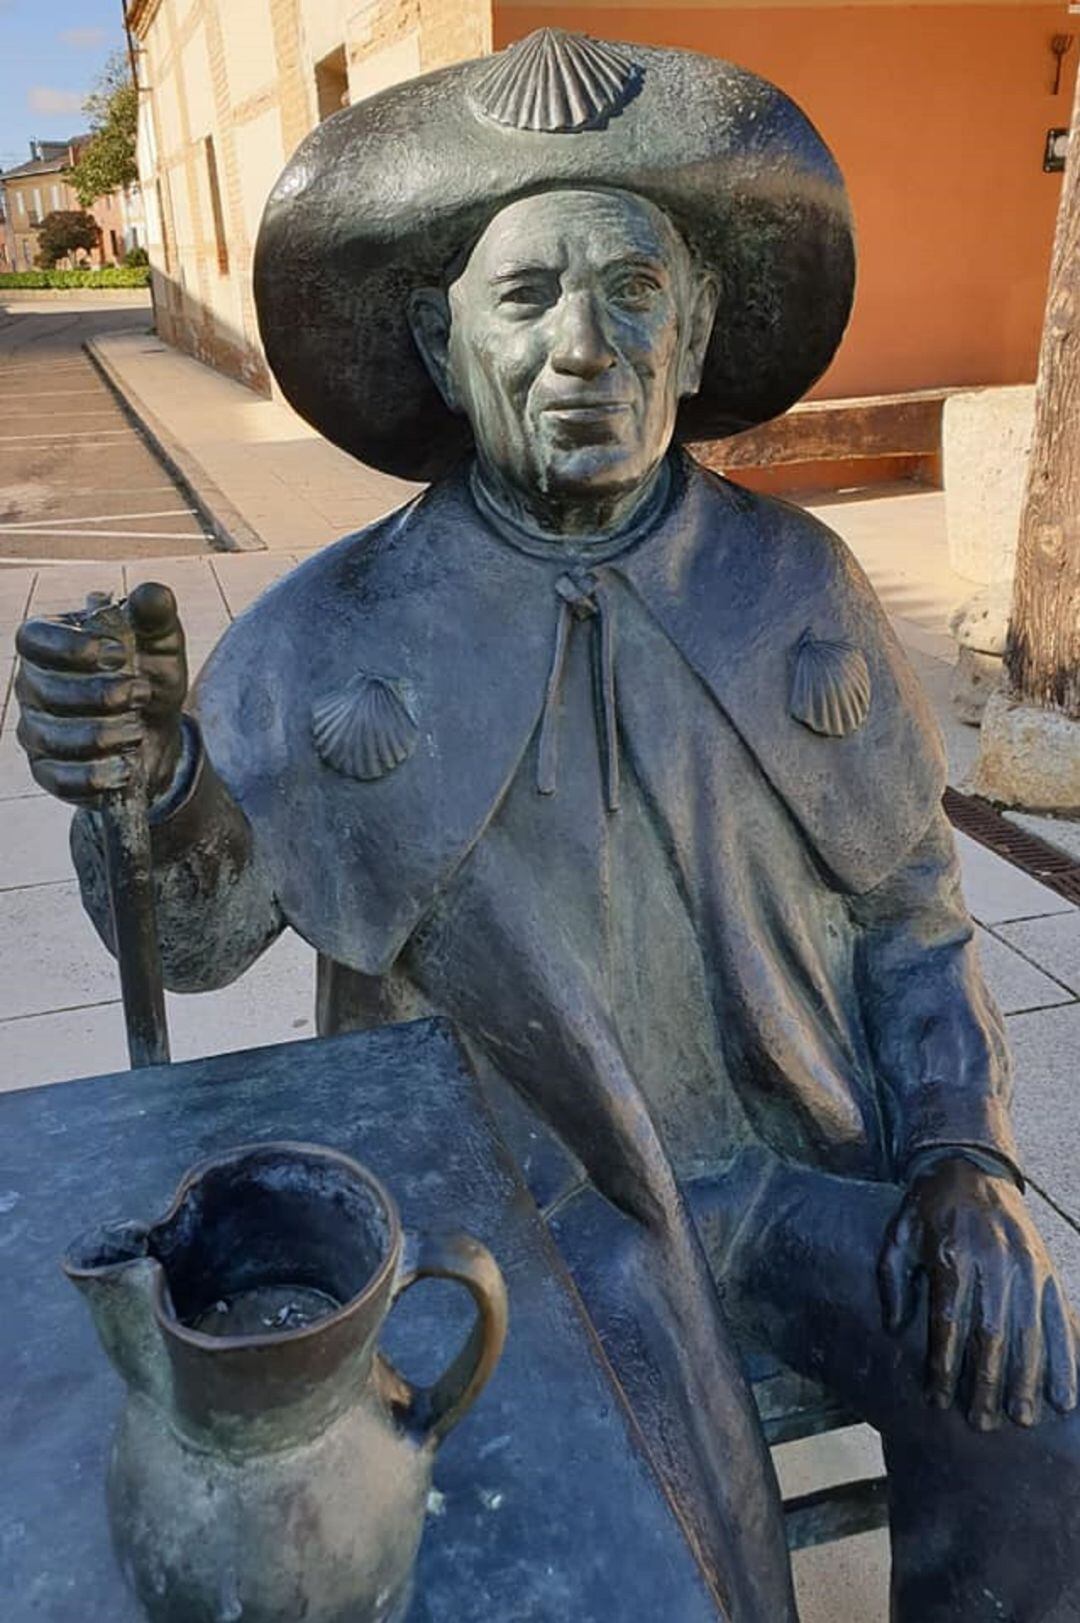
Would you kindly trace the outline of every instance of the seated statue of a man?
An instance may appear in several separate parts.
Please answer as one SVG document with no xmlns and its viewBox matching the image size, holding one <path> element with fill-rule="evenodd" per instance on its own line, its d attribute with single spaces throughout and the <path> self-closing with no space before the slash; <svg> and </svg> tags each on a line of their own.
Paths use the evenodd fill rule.
<svg viewBox="0 0 1080 1623">
<path fill-rule="evenodd" d="M 807 514 L 706 473 L 675 442 L 733 433 L 786 409 L 823 370 L 843 335 L 855 283 L 852 232 L 842 181 L 820 138 L 787 97 L 758 78 L 712 59 L 542 32 L 496 58 L 451 68 L 343 111 L 305 140 L 270 198 L 257 253 L 256 292 L 267 355 L 287 396 L 326 436 L 363 460 L 431 485 L 400 511 L 314 556 L 263 596 L 220 640 L 186 709 L 183 637 L 169 593 L 144 587 L 129 600 L 139 659 L 79 626 L 29 621 L 19 633 L 21 736 L 40 784 L 79 805 L 72 842 L 88 911 L 110 939 L 95 797 L 123 783 L 138 745 L 151 785 L 158 920 L 168 985 L 195 992 L 232 982 L 288 925 L 318 950 L 321 1032 L 438 1012 L 455 1022 L 490 1089 L 526 1099 L 577 1169 L 550 1219 L 596 1292 L 597 1319 L 708 1562 L 725 1616 L 771 1623 L 795 1617 L 775 1486 L 738 1360 L 762 1348 L 825 1386 L 882 1432 L 889 1475 L 894 1616 L 906 1623 L 1080 1618 L 1077 1354 L 1070 1307 L 1026 1206 L 1012 1133 L 1004 1030 L 981 976 L 942 804 L 943 753 L 916 683 L 867 582 L 838 538 Z"/>
</svg>

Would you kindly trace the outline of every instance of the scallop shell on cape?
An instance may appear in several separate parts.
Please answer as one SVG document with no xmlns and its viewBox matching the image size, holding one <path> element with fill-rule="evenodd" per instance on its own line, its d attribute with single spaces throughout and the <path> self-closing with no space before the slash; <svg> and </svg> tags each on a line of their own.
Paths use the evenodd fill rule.
<svg viewBox="0 0 1080 1623">
<path fill-rule="evenodd" d="M 542 28 L 503 52 L 478 72 L 470 87 L 470 98 L 477 111 L 495 122 L 522 130 L 553 134 L 597 128 L 621 111 L 641 87 L 642 71 L 623 48 L 559 29 Z"/>
<path fill-rule="evenodd" d="M 865 720 L 870 708 L 871 682 L 867 661 L 862 651 L 847 642 L 818 639 L 807 631 L 795 646 L 789 711 L 794 718 L 822 736 L 841 737 L 857 730 Z"/>
<path fill-rule="evenodd" d="M 326 764 L 339 773 L 364 781 L 379 779 L 406 760 L 415 749 L 420 731 L 402 694 L 400 682 L 360 672 L 341 689 L 316 702 L 312 711 L 312 731 L 317 751 Z"/>
</svg>

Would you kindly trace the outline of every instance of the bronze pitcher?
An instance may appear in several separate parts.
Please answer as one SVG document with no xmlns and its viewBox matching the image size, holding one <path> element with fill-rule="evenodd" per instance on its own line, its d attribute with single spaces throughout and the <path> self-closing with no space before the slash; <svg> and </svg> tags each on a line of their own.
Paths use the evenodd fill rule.
<svg viewBox="0 0 1080 1623">
<path fill-rule="evenodd" d="M 185 1176 L 166 1215 L 150 1226 L 134 1222 L 110 1224 L 74 1243 L 63 1262 L 66 1274 L 88 1299 L 103 1346 L 129 1388 L 108 1471 L 109 1520 L 117 1556 L 150 1619 L 162 1623 L 387 1623 L 405 1615 L 438 1442 L 468 1409 L 496 1367 L 507 1329 L 506 1293 L 501 1274 L 487 1249 L 465 1235 L 421 1241 L 415 1265 L 402 1271 L 402 1229 L 394 1202 L 374 1176 L 343 1153 L 300 1143 L 264 1143 L 238 1148 L 202 1163 Z M 473 1331 L 457 1359 L 431 1388 L 413 1388 L 377 1349 L 380 1330 L 394 1299 L 424 1277 L 450 1278 L 466 1285 L 478 1309 Z"/>
</svg>

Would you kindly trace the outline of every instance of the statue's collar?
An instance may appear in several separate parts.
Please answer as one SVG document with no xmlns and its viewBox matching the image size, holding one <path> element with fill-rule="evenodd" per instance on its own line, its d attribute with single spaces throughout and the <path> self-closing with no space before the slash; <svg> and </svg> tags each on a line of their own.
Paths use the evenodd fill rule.
<svg viewBox="0 0 1080 1623">
<path fill-rule="evenodd" d="M 602 564 L 626 553 L 658 530 L 685 494 L 686 474 L 682 455 L 674 451 L 669 453 L 660 467 L 653 489 L 627 525 L 614 532 L 596 536 L 580 536 L 564 542 L 547 538 L 519 523 L 494 503 L 484 486 L 474 460 L 468 472 L 468 489 L 473 503 L 489 528 L 516 549 L 532 557 L 561 564 L 565 568 Z"/>
</svg>

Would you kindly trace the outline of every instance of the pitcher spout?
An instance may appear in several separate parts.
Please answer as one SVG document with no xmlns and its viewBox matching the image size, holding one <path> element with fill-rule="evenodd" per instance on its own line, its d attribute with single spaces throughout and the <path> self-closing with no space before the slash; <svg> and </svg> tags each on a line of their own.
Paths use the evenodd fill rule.
<svg viewBox="0 0 1080 1623">
<path fill-rule="evenodd" d="M 113 1222 L 83 1234 L 69 1247 L 61 1265 L 67 1277 L 85 1297 L 104 1350 L 128 1387 L 162 1404 L 168 1401 L 171 1389 L 170 1367 L 156 1309 L 165 1285 L 162 1265 L 149 1253 L 149 1226 L 135 1222 Z"/>
</svg>

